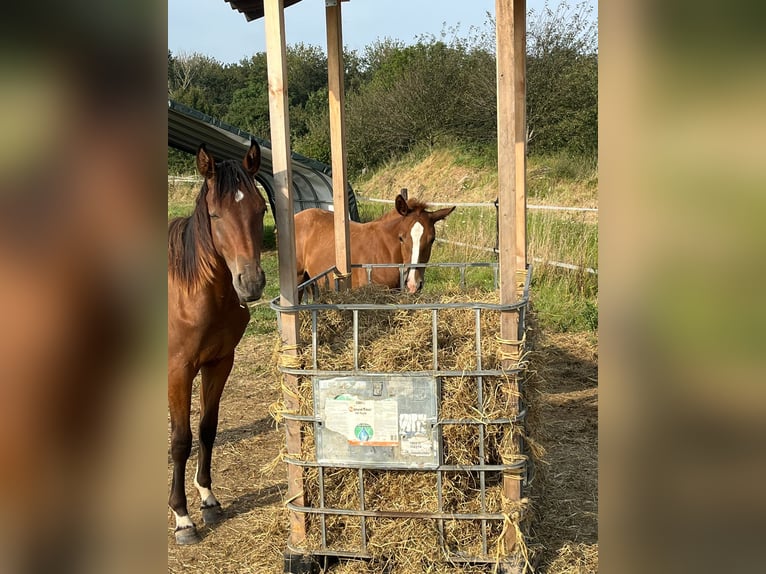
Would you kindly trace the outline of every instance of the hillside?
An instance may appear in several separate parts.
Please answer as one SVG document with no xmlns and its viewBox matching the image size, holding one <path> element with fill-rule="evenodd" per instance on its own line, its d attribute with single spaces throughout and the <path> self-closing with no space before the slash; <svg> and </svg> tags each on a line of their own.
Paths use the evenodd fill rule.
<svg viewBox="0 0 766 574">
<path fill-rule="evenodd" d="M 362 197 L 393 199 L 401 188 L 406 187 L 412 197 L 418 197 L 424 201 L 443 202 L 493 202 L 497 195 L 497 168 L 492 158 L 451 147 L 435 149 L 427 153 L 415 152 L 390 162 L 385 166 L 352 182 L 355 192 Z M 598 207 L 598 175 L 595 161 L 563 155 L 528 158 L 528 196 L 531 202 L 538 204 L 590 207 Z"/>
</svg>

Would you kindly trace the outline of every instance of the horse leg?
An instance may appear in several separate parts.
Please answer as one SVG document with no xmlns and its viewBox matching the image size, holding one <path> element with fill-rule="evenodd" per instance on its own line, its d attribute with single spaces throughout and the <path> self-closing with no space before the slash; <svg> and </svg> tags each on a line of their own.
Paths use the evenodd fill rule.
<svg viewBox="0 0 766 574">
<path fill-rule="evenodd" d="M 194 524 L 188 515 L 187 500 L 185 490 L 185 474 L 186 464 L 191 451 L 192 441 L 192 435 L 190 425 L 190 413 L 192 380 L 197 373 L 190 367 L 169 365 L 168 380 L 168 402 L 171 420 L 171 454 L 173 462 L 173 474 L 169 504 L 175 515 L 175 536 L 177 544 L 194 544 L 201 540 Z"/>
<path fill-rule="evenodd" d="M 202 518 L 206 524 L 212 524 L 219 521 L 222 517 L 221 505 L 212 492 L 211 465 L 213 444 L 216 438 L 220 400 L 225 384 L 233 365 L 234 352 L 216 362 L 208 363 L 202 367 L 202 381 L 200 393 L 201 401 L 201 411 L 199 431 L 200 445 L 197 467 L 194 483 L 200 494 Z"/>
</svg>

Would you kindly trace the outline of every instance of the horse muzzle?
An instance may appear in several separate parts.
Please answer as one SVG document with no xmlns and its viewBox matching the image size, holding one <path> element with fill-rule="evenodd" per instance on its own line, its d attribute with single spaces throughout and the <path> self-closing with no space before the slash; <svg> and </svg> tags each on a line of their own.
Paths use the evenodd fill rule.
<svg viewBox="0 0 766 574">
<path fill-rule="evenodd" d="M 261 298 L 266 283 L 265 274 L 259 266 L 254 268 L 247 266 L 243 272 L 238 273 L 233 276 L 233 285 L 242 303 L 255 301 Z"/>
<path fill-rule="evenodd" d="M 414 294 L 418 292 L 422 289 L 424 281 L 423 280 L 423 274 L 412 268 L 406 275 L 406 288 L 410 294 Z"/>
</svg>

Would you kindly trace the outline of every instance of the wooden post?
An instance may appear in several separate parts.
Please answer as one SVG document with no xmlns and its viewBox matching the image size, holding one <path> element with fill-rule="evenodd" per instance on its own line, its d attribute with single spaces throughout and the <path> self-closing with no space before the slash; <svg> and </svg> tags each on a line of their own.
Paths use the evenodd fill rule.
<svg viewBox="0 0 766 574">
<path fill-rule="evenodd" d="M 516 183 L 516 144 L 517 140 L 516 99 L 516 48 L 514 18 L 515 0 L 496 0 L 497 101 L 498 165 L 498 230 L 501 304 L 513 303 L 517 300 L 516 286 L 517 254 Z M 503 341 L 516 341 L 518 337 L 519 314 L 514 311 L 500 313 L 500 334 Z M 503 488 L 505 497 L 513 502 L 521 499 L 521 483 L 515 477 L 504 475 Z M 508 390 L 511 400 L 511 417 L 518 412 L 518 381 L 512 376 Z M 516 543 L 515 528 L 507 528 L 505 542 L 507 551 L 511 552 Z M 506 357 L 518 353 L 518 344 L 503 343 L 502 351 Z M 513 366 L 513 360 L 505 359 L 502 366 L 507 369 Z"/>
<path fill-rule="evenodd" d="M 342 32 L 341 3 L 337 1 L 334 5 L 326 4 L 326 19 L 328 62 L 328 82 L 331 146 L 334 216 L 335 240 L 335 253 L 336 267 L 340 275 L 338 283 L 340 289 L 350 288 L 351 283 L 350 278 L 351 267 L 349 229 L 349 215 L 347 185 L 347 157 L 345 144 L 344 83 L 344 70 Z"/>
<path fill-rule="evenodd" d="M 526 0 L 514 0 L 514 15 L 513 19 L 514 31 L 515 105 L 515 141 L 516 199 L 516 238 L 517 270 L 521 273 L 526 269 L 527 259 L 527 233 L 526 216 L 527 212 L 526 189 L 526 144 L 527 134 L 526 111 Z"/>
<path fill-rule="evenodd" d="M 280 292 L 280 303 L 284 306 L 297 305 L 297 277 L 295 251 L 294 215 L 292 191 L 291 149 L 289 134 L 289 116 L 286 68 L 286 48 L 283 0 L 265 0 L 264 4 L 272 155 L 276 214 L 275 219 L 278 232 L 278 245 Z M 299 329 L 297 313 L 281 313 L 281 324 L 282 352 L 291 356 L 297 356 Z M 304 505 L 302 468 L 288 464 L 287 498 L 298 505 Z M 297 547 L 304 545 L 306 536 L 305 515 L 290 511 L 289 519 L 290 527 L 288 544 Z M 301 424 L 297 421 L 286 421 L 286 448 L 288 455 L 299 456 L 301 451 Z M 297 413 L 298 380 L 296 376 L 284 374 L 285 391 L 283 395 L 286 408 Z"/>
</svg>

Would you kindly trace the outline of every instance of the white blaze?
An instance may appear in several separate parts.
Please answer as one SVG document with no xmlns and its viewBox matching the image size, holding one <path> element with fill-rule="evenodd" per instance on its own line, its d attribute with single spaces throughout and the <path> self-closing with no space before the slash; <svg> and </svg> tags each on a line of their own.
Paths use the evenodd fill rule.
<svg viewBox="0 0 766 574">
<path fill-rule="evenodd" d="M 422 224 L 416 222 L 411 229 L 412 247 L 412 252 L 411 263 L 415 264 L 419 263 L 420 241 L 424 231 Z M 407 284 L 414 283 L 415 279 L 415 269 L 410 269 L 407 280 Z"/>
<path fill-rule="evenodd" d="M 235 194 L 235 200 L 236 202 L 240 202 L 244 197 L 244 195 L 242 191 L 238 189 L 236 193 Z"/>
</svg>

